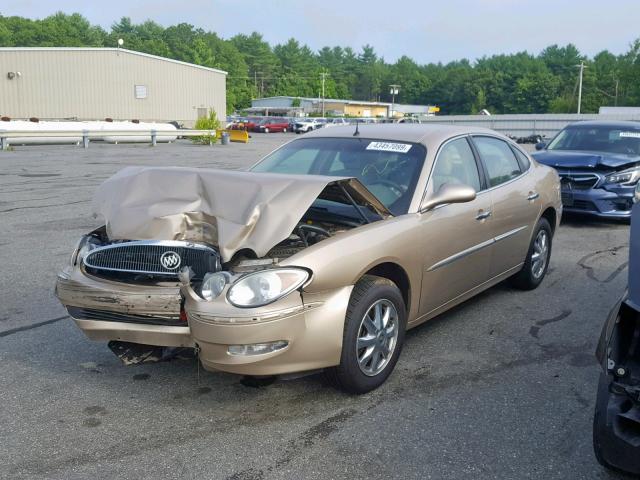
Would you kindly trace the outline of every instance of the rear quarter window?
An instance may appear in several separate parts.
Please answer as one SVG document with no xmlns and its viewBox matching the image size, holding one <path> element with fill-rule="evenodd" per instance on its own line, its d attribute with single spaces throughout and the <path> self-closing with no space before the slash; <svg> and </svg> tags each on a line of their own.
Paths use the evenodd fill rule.
<svg viewBox="0 0 640 480">
<path fill-rule="evenodd" d="M 521 168 L 523 172 L 528 170 L 530 166 L 530 162 L 529 157 L 522 152 L 517 148 L 516 147 L 512 147 L 512 149 L 518 159 L 520 163 Z"/>
</svg>

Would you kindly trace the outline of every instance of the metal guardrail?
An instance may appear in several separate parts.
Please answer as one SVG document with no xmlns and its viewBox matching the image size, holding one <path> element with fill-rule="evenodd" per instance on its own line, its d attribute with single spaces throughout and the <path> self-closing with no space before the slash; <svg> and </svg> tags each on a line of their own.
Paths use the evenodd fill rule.
<svg viewBox="0 0 640 480">
<path fill-rule="evenodd" d="M 149 137 L 149 142 L 152 146 L 156 145 L 159 138 L 166 137 L 203 137 L 218 138 L 220 130 L 157 130 L 153 129 L 149 130 L 110 130 L 108 131 L 100 130 L 6 130 L 0 129 L 0 150 L 7 150 L 10 144 L 9 139 L 26 138 L 35 138 L 39 137 L 48 138 L 81 138 L 78 144 L 81 142 L 84 148 L 88 148 L 89 144 L 92 139 L 102 139 L 106 137 Z"/>
</svg>

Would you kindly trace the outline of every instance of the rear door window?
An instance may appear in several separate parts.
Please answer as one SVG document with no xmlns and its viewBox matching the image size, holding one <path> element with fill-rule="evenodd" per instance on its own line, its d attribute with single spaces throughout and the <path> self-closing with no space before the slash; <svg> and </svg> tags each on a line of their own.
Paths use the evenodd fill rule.
<svg viewBox="0 0 640 480">
<path fill-rule="evenodd" d="M 519 176 L 522 172 L 520 165 L 509 145 L 504 141 L 493 137 L 475 136 L 473 140 L 485 168 L 488 177 L 489 187 L 495 187 Z"/>
</svg>

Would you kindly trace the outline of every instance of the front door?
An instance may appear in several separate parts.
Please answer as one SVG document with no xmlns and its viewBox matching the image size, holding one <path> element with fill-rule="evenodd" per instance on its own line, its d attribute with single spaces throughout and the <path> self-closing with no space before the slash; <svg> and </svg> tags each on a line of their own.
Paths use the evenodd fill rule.
<svg viewBox="0 0 640 480">
<path fill-rule="evenodd" d="M 427 196 L 432 194 L 446 183 L 471 185 L 478 193 L 476 199 L 470 202 L 443 205 L 421 214 L 424 225 L 424 243 L 421 247 L 425 250 L 420 304 L 420 315 L 426 315 L 449 303 L 486 281 L 489 275 L 490 261 L 490 248 L 493 241 L 492 228 L 492 200 L 489 192 L 483 192 L 484 183 L 481 179 L 477 162 L 467 137 L 463 136 L 451 140 L 441 146 L 427 188 Z"/>
</svg>

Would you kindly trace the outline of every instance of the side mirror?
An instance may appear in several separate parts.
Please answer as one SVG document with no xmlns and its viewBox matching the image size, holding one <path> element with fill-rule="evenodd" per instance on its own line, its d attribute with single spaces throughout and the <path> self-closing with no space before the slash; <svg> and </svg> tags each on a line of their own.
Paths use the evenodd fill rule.
<svg viewBox="0 0 640 480">
<path fill-rule="evenodd" d="M 547 145 L 546 142 L 542 141 L 535 144 L 535 149 L 539 151 L 539 150 L 543 150 Z"/>
<path fill-rule="evenodd" d="M 474 188 L 470 186 L 462 184 L 452 184 L 444 183 L 439 189 L 439 190 L 424 202 L 421 209 L 422 212 L 432 209 L 440 205 L 452 203 L 464 203 L 472 201 L 476 198 L 476 192 Z"/>
</svg>

